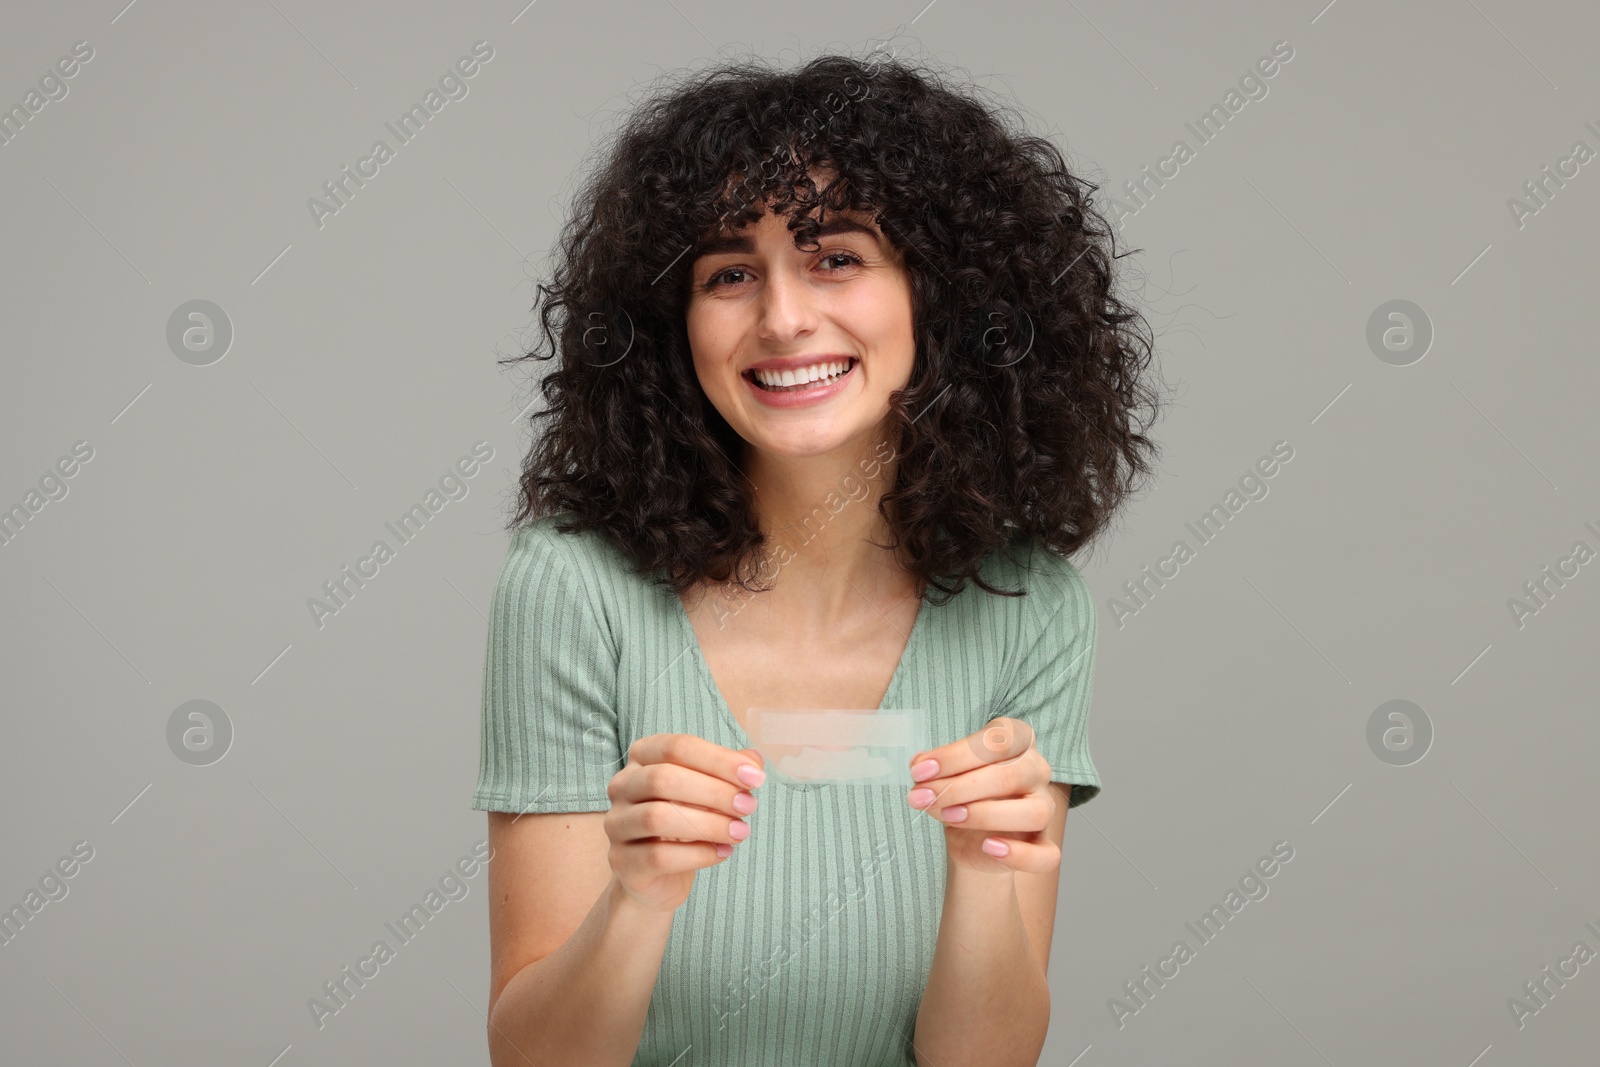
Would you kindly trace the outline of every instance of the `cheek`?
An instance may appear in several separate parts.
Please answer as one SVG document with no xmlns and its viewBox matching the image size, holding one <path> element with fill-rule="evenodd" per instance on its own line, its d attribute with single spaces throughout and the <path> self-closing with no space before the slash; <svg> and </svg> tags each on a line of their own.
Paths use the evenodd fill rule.
<svg viewBox="0 0 1600 1067">
<path fill-rule="evenodd" d="M 727 359 L 732 338 L 736 336 L 732 325 L 712 309 L 697 309 L 686 316 L 686 331 L 696 372 L 704 378 Z"/>
<path fill-rule="evenodd" d="M 692 306 L 685 314 L 685 330 L 693 352 L 698 353 L 708 344 L 709 328 L 709 317 L 699 306 Z"/>
<path fill-rule="evenodd" d="M 874 350 L 882 367 L 895 367 L 894 378 L 909 379 L 914 359 L 915 336 L 909 291 L 898 285 L 884 287 L 873 293 L 864 293 L 852 309 L 852 320 L 858 324 L 858 338 Z"/>
</svg>

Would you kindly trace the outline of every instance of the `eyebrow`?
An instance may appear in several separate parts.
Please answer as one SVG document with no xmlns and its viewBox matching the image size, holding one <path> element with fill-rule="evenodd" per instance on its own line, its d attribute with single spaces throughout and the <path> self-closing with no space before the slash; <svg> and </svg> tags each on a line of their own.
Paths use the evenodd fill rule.
<svg viewBox="0 0 1600 1067">
<path fill-rule="evenodd" d="M 748 254 L 754 252 L 754 242 L 749 235 L 719 235 L 706 238 L 695 245 L 695 258 L 720 254 L 735 253 Z M 863 223 L 847 216 L 836 214 L 820 224 L 815 235 L 819 238 L 846 233 L 860 233 L 877 240 L 880 236 L 874 229 Z"/>
</svg>

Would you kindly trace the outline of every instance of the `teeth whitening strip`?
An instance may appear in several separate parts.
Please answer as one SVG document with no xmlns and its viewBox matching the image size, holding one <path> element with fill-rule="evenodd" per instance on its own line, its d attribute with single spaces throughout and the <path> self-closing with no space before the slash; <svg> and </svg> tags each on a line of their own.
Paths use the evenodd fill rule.
<svg viewBox="0 0 1600 1067">
<path fill-rule="evenodd" d="M 908 764 L 915 754 L 926 749 L 924 709 L 791 709 L 751 708 L 749 712 L 749 737 L 764 759 L 769 773 L 792 785 L 832 784 L 913 786 Z"/>
</svg>

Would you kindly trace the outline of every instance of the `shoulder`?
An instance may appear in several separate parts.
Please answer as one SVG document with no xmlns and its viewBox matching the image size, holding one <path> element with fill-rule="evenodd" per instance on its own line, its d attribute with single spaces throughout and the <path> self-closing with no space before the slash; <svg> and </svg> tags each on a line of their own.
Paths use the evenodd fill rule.
<svg viewBox="0 0 1600 1067">
<path fill-rule="evenodd" d="M 561 530 L 572 517 L 565 512 L 535 518 L 518 527 L 510 540 L 499 583 L 501 589 L 543 602 L 532 610 L 561 611 L 577 604 L 600 629 L 609 634 L 639 612 L 639 594 L 646 584 L 624 553 L 599 530 Z"/>
<path fill-rule="evenodd" d="M 554 526 L 555 517 L 544 517 L 527 522 L 517 527 L 512 533 L 501 568 L 500 583 L 502 587 L 524 585 L 531 581 L 546 583 L 568 581 L 570 569 L 565 549 Z"/>
<path fill-rule="evenodd" d="M 1070 559 L 1051 550 L 1035 536 L 1020 540 L 1012 549 L 995 553 L 988 562 L 988 580 L 998 588 L 1026 590 L 1026 595 L 1014 598 L 990 597 L 993 601 L 1004 601 L 1018 632 L 1024 635 L 1059 629 L 1071 634 L 1096 625 L 1096 616 L 1092 594 L 1080 570 Z"/>
<path fill-rule="evenodd" d="M 568 513 L 557 513 L 532 519 L 516 528 L 508 547 L 507 565 L 525 569 L 559 571 L 579 580 L 612 580 L 618 570 L 628 570 L 620 552 L 600 532 L 592 530 L 564 530 L 559 527 L 572 520 Z"/>
<path fill-rule="evenodd" d="M 996 550 L 985 563 L 984 572 L 987 580 L 1001 588 L 1026 590 L 1027 595 L 1016 600 L 1046 607 L 1058 607 L 1065 601 L 1077 608 L 1092 602 L 1087 584 L 1079 569 L 1070 559 L 1051 550 L 1036 535 L 1018 540 L 1010 549 Z"/>
</svg>

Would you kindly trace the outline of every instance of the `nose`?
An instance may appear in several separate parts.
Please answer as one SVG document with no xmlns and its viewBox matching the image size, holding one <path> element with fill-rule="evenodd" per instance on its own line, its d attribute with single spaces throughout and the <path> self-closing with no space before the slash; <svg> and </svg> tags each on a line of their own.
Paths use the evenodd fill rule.
<svg viewBox="0 0 1600 1067">
<path fill-rule="evenodd" d="M 762 339 L 777 345 L 788 344 L 815 329 L 817 317 L 814 295 L 804 279 L 792 270 L 780 269 L 772 272 L 764 285 L 760 296 L 758 332 Z"/>
</svg>

